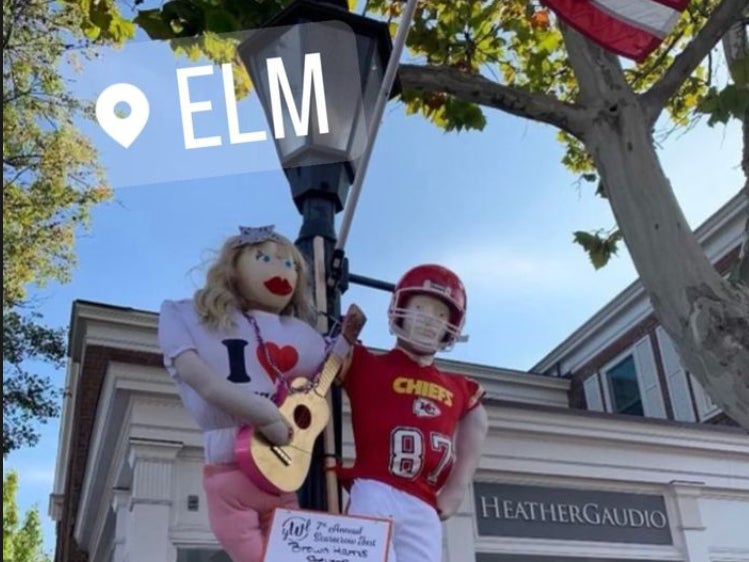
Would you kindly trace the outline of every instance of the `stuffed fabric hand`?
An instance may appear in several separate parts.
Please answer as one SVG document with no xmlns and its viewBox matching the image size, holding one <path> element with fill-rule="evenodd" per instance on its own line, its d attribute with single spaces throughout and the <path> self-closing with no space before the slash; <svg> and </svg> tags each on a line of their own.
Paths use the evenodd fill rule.
<svg viewBox="0 0 749 562">
<path fill-rule="evenodd" d="M 457 512 L 462 502 L 464 495 L 464 488 L 456 486 L 445 486 L 440 492 L 437 498 L 437 503 L 440 519 L 440 520 L 445 521 Z"/>
<path fill-rule="evenodd" d="M 293 429 L 283 416 L 279 416 L 279 418 L 258 427 L 257 430 L 270 442 L 274 445 L 281 446 L 289 443 L 293 434 Z"/>
</svg>

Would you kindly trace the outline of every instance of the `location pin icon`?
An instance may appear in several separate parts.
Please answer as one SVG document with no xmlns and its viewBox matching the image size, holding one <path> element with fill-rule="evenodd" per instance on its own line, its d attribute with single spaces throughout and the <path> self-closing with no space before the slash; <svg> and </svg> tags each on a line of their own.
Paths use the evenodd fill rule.
<svg viewBox="0 0 749 562">
<path fill-rule="evenodd" d="M 115 141 L 127 149 L 138 137 L 148 121 L 150 110 L 149 103 L 143 92 L 134 85 L 127 83 L 117 83 L 109 86 L 101 92 L 96 103 L 96 118 L 103 130 Z M 130 109 L 129 115 L 122 117 L 117 116 L 115 108 L 118 103 L 126 103 Z"/>
</svg>

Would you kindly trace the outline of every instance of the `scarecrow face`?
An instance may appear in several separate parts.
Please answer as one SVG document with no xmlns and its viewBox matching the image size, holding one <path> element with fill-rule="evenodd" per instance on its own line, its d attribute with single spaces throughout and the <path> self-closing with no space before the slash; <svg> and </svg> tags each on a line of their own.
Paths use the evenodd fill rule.
<svg viewBox="0 0 749 562">
<path fill-rule="evenodd" d="M 403 332 L 403 338 L 415 352 L 433 354 L 438 350 L 447 333 L 447 328 L 450 316 L 450 307 L 440 299 L 431 295 L 423 294 L 416 294 L 407 301 L 402 322 Z"/>
<path fill-rule="evenodd" d="M 273 241 L 266 241 L 246 248 L 237 260 L 238 287 L 243 297 L 251 303 L 253 307 L 270 312 L 279 313 L 289 304 L 296 288 L 298 276 L 295 262 L 289 251 L 283 246 Z"/>
</svg>

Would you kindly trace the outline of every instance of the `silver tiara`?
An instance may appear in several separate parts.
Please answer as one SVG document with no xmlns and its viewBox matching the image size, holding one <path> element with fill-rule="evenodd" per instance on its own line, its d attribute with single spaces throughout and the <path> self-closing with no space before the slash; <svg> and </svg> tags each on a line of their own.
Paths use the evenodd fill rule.
<svg viewBox="0 0 749 562">
<path fill-rule="evenodd" d="M 269 240 L 290 245 L 292 244 L 288 239 L 274 231 L 274 224 L 260 227 L 249 227 L 239 226 L 240 233 L 236 238 L 234 242 L 235 247 L 251 244 L 258 244 Z"/>
</svg>

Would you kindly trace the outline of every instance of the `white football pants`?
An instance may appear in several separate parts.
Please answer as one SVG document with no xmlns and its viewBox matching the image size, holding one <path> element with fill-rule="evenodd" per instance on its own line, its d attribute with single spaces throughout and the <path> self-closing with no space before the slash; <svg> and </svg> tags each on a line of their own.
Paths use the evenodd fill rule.
<svg viewBox="0 0 749 562">
<path fill-rule="evenodd" d="M 391 542 L 389 551 L 388 562 L 442 562 L 442 525 L 437 513 L 430 505 L 418 498 L 379 481 L 364 479 L 356 479 L 351 489 L 347 513 L 351 515 L 365 515 L 392 519 L 391 534 Z"/>
</svg>

